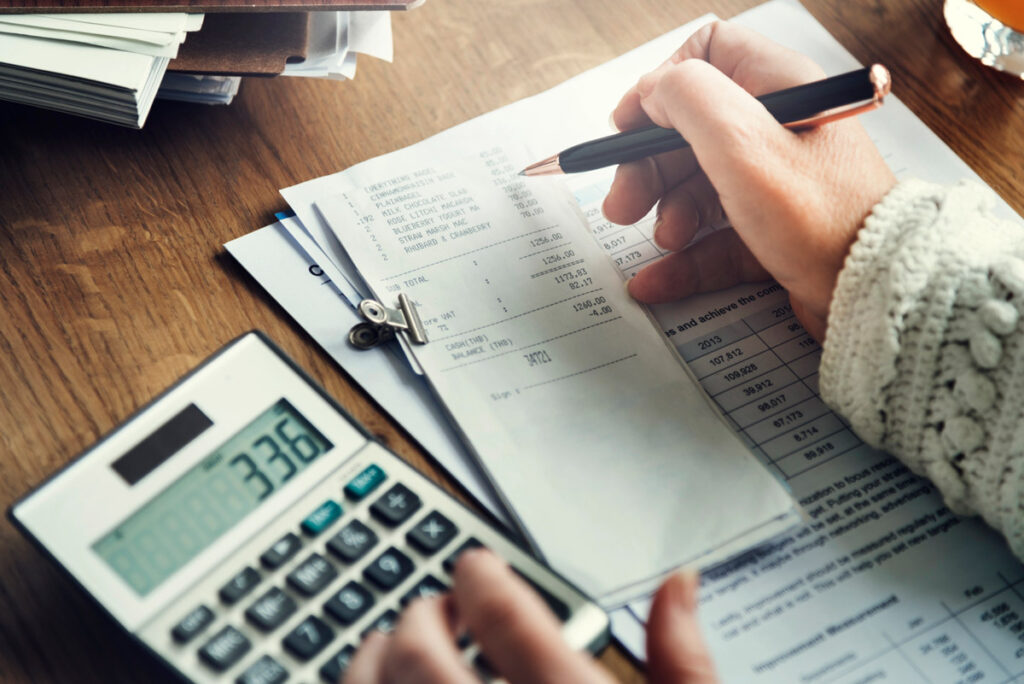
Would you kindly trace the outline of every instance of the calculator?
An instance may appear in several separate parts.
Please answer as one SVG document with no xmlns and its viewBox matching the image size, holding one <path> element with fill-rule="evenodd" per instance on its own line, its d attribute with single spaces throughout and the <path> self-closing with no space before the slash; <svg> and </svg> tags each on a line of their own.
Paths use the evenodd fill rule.
<svg viewBox="0 0 1024 684">
<path fill-rule="evenodd" d="M 234 340 L 15 505 L 8 514 L 23 533 L 33 540 L 128 632 L 184 679 L 199 682 L 260 683 L 338 681 L 362 639 L 372 630 L 390 631 L 411 599 L 446 591 L 458 553 L 478 545 L 492 549 L 536 590 L 558 618 L 570 647 L 596 652 L 608 642 L 608 618 L 599 607 L 506 536 L 384 448 L 262 333 L 253 331 Z M 488 667 L 474 644 L 464 644 L 467 659 L 486 680 Z"/>
</svg>

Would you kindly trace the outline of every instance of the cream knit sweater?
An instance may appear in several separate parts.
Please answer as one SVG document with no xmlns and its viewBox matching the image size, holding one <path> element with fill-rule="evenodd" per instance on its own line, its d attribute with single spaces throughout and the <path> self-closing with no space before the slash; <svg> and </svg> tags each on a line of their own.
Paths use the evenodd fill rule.
<svg viewBox="0 0 1024 684">
<path fill-rule="evenodd" d="M 847 418 L 863 440 L 902 459 L 914 472 L 929 477 L 939 488 L 951 510 L 961 514 L 978 514 L 1007 537 L 1013 552 L 1024 559 L 1024 322 L 1024 227 L 993 217 L 994 198 L 990 191 L 975 184 L 940 187 L 912 179 L 899 183 L 872 211 L 850 252 L 834 292 L 821 365 L 820 385 L 823 398 Z"/>
</svg>

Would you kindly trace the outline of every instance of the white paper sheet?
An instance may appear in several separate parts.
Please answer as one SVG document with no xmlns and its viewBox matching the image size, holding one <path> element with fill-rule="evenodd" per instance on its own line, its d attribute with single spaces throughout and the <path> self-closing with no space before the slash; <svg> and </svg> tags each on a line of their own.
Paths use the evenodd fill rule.
<svg viewBox="0 0 1024 684">
<path fill-rule="evenodd" d="M 391 25 L 391 13 L 387 11 L 364 11 L 350 13 L 350 42 L 349 47 L 353 51 L 390 62 L 393 58 L 393 43 Z"/>
<path fill-rule="evenodd" d="M 186 34 L 182 33 L 166 42 L 158 45 L 148 41 L 140 41 L 65 30 L 28 26 L 14 25 L 0 21 L 0 33 L 37 38 L 48 42 L 61 41 L 99 47 L 151 56 L 173 58 L 177 56 L 179 47 Z"/>
<path fill-rule="evenodd" d="M 200 13 L 148 12 L 80 13 L 73 14 L 47 13 L 30 15 L 45 18 L 66 20 L 73 17 L 75 21 L 124 28 L 163 32 L 195 31 L 200 29 L 205 15 Z M 8 17 L 19 15 L 4 15 Z"/>
<path fill-rule="evenodd" d="M 59 74 L 78 79 L 82 79 L 133 92 L 142 92 L 159 59 L 144 55 L 120 52 L 99 47 L 33 39 L 28 37 L 0 34 L 0 63 L 7 64 L 15 67 Z"/>
<path fill-rule="evenodd" d="M 30 27 L 84 34 L 91 36 L 104 36 L 114 38 L 120 38 L 159 45 L 165 45 L 175 41 L 186 32 L 180 29 L 172 31 L 157 31 L 79 20 L 75 14 L 63 15 L 13 14 L 11 15 L 0 15 L 0 24 L 7 24 L 25 28 Z"/>
</svg>

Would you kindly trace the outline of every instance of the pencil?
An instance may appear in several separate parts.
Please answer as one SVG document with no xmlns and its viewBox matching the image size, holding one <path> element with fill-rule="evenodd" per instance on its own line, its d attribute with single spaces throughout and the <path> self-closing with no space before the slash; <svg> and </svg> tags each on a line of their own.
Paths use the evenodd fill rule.
<svg viewBox="0 0 1024 684">
<path fill-rule="evenodd" d="M 881 105 L 884 97 L 891 91 L 891 78 L 887 69 L 878 63 L 868 67 L 787 89 L 763 95 L 757 98 L 780 123 L 791 129 L 801 129 L 819 125 L 868 111 Z M 648 126 L 611 135 L 575 145 L 553 156 L 526 167 L 520 174 L 528 176 L 583 172 L 637 160 L 658 154 L 687 147 L 688 143 L 676 130 L 657 126 Z"/>
</svg>

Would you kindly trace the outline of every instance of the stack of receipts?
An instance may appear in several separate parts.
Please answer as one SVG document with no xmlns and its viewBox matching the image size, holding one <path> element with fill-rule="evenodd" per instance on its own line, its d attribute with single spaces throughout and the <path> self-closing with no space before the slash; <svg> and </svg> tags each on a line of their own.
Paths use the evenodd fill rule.
<svg viewBox="0 0 1024 684">
<path fill-rule="evenodd" d="M 37 14 L 0 16 L 0 98 L 138 128 L 144 123 L 168 65 L 189 32 L 200 30 L 204 16 L 179 13 L 136 13 L 132 14 Z"/>
<path fill-rule="evenodd" d="M 720 487 L 718 498 L 695 513 L 683 477 L 701 483 L 700 442 L 718 427 L 688 422 L 695 405 L 680 406 L 670 420 L 685 426 L 671 456 L 656 464 L 650 458 L 658 436 L 643 432 L 666 407 L 625 398 L 656 394 L 661 383 L 629 374 L 613 375 L 621 394 L 566 392 L 567 373 L 547 374 L 559 394 L 539 399 L 535 424 L 510 404 L 534 389 L 533 369 L 582 358 L 589 392 L 602 371 L 617 372 L 630 354 L 659 356 L 614 286 L 570 300 L 596 316 L 551 305 L 550 320 L 511 325 L 541 312 L 522 308 L 540 279 L 572 274 L 556 284 L 565 296 L 606 286 L 606 270 L 591 256 L 594 242 L 625 276 L 660 257 L 649 217 L 633 226 L 613 226 L 599 213 L 611 171 L 556 178 L 509 179 L 506 172 L 607 131 L 607 116 L 622 92 L 673 52 L 694 30 L 714 17 L 704 17 L 545 92 L 486 115 L 411 148 L 284 191 L 296 214 L 231 242 L 226 247 L 311 336 L 455 477 L 503 520 L 523 522 L 549 562 L 598 595 L 611 610 L 613 635 L 638 658 L 644 658 L 643 628 L 650 605 L 641 579 L 622 592 L 616 584 L 657 571 L 679 539 L 713 535 L 719 518 L 746 504 L 739 489 Z M 707 571 L 702 579 L 699 616 L 722 682 L 1019 681 L 1024 675 L 1024 567 L 984 523 L 951 515 L 934 488 L 891 457 L 864 444 L 817 396 L 817 366 L 822 351 L 794 318 L 783 289 L 763 282 L 653 308 L 657 323 L 731 426 L 765 468 L 784 481 L 806 513 L 804 523 Z M 895 173 L 947 184 L 978 176 L 893 96 L 881 110 L 860 118 Z M 402 349 L 355 351 L 347 342 L 348 329 L 360 320 L 351 303 L 369 292 L 390 304 L 399 291 L 414 296 L 435 337 L 414 355 L 427 379 L 413 371 Z M 795 0 L 773 0 L 733 19 L 815 59 L 831 75 L 860 66 Z M 635 345 L 610 338 L 595 347 L 577 330 L 620 316 L 616 324 L 638 336 Z M 590 226 L 581 232 L 556 185 L 565 181 Z M 562 324 L 574 344 L 560 345 L 551 333 L 533 347 L 529 336 Z M 484 453 L 491 435 L 505 464 Z M 555 431 L 554 454 L 536 441 Z M 591 422 L 581 425 L 580 407 L 593 407 Z M 471 435 L 461 425 L 467 412 L 475 414 Z M 474 466 L 478 457 L 491 472 L 491 483 Z M 474 393 L 462 401 L 447 394 L 454 390 Z M 563 111 L 564 129 L 547 115 Z M 451 242 L 469 246 L 473 249 L 444 250 Z M 606 437 L 615 450 L 593 446 Z M 635 439 L 626 449 L 618 431 Z M 1003 203 L 1003 215 L 1021 220 Z M 524 153 L 506 141 L 531 146 Z"/>
</svg>

